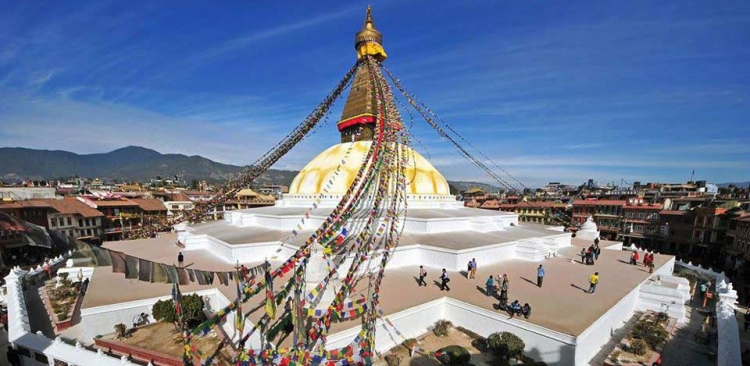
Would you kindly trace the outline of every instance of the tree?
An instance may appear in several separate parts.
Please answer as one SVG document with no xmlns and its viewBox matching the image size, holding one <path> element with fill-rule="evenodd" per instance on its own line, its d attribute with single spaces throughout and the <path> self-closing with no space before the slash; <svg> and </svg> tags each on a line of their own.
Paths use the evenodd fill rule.
<svg viewBox="0 0 750 366">
<path fill-rule="evenodd" d="M 199 322 L 205 319 L 205 313 L 203 312 L 204 304 L 203 298 L 196 294 L 182 296 L 182 303 L 181 301 L 183 319 L 189 323 Z M 175 311 L 173 300 L 160 300 L 155 303 L 152 308 L 152 313 L 155 320 L 171 323 L 174 323 L 178 321 L 177 315 Z"/>
<path fill-rule="evenodd" d="M 191 189 L 196 190 L 200 189 L 199 188 L 199 184 L 200 184 L 198 180 L 197 179 L 193 179 L 191 182 Z"/>
<path fill-rule="evenodd" d="M 495 355 L 505 358 L 517 358 L 523 355 L 523 351 L 525 347 L 525 344 L 522 339 L 514 334 L 507 332 L 503 332 L 499 333 L 492 333 L 488 338 L 488 345 Z"/>
</svg>

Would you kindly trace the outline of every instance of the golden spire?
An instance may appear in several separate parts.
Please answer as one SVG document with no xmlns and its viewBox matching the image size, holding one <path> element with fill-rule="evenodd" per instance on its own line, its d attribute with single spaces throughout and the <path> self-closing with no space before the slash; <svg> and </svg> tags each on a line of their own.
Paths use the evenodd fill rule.
<svg viewBox="0 0 750 366">
<path fill-rule="evenodd" d="M 385 60 L 387 56 L 382 46 L 382 35 L 379 31 L 375 29 L 371 6 L 368 5 L 365 19 L 363 27 L 355 36 L 355 48 L 358 53 L 358 58 L 361 58 L 365 55 L 369 55 L 374 56 L 377 60 L 381 62 Z"/>
</svg>

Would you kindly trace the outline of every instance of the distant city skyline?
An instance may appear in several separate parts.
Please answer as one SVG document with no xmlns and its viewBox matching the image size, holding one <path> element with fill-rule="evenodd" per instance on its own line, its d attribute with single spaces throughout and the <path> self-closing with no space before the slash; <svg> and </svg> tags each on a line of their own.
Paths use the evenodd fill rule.
<svg viewBox="0 0 750 366">
<path fill-rule="evenodd" d="M 552 2 L 546 4 L 485 2 L 448 3 L 372 1 L 374 17 L 389 56 L 385 64 L 415 94 L 464 137 L 527 186 L 540 187 L 553 180 L 576 185 L 590 178 L 602 182 L 687 181 L 695 169 L 695 179 L 718 183 L 750 180 L 750 122 L 750 56 L 746 46 L 750 19 L 749 2 L 693 3 Z M 367 2 L 335 3 L 262 4 L 193 2 L 43 3 L 11 2 L 0 5 L 0 146 L 101 153 L 130 145 L 142 146 L 166 153 L 200 155 L 218 162 L 240 165 L 251 164 L 315 108 L 356 59 L 352 39 L 362 23 Z M 415 147 L 449 179 L 498 184 L 467 162 L 414 115 Z M 328 122 L 273 168 L 296 171 L 339 138 L 335 127 L 343 101 L 339 101 Z M 402 113 L 406 126 L 413 125 L 409 113 Z"/>
</svg>

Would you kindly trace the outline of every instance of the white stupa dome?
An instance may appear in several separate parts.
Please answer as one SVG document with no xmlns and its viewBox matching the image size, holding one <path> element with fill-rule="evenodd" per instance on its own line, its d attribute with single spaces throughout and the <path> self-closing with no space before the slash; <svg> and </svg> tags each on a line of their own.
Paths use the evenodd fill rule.
<svg viewBox="0 0 750 366">
<path fill-rule="evenodd" d="M 289 195 L 315 195 L 325 193 L 333 195 L 340 195 L 345 194 L 355 178 L 371 145 L 372 141 L 360 141 L 337 144 L 329 148 L 310 161 L 293 180 L 289 188 Z M 405 171 L 408 195 L 425 195 L 446 196 L 450 195 L 449 185 L 443 176 L 422 156 L 417 152 L 409 147 L 401 146 L 408 158 L 408 162 Z M 343 159 L 346 163 L 340 166 L 338 175 L 336 171 Z M 332 182 L 326 192 L 323 191 L 329 181 Z M 348 156 L 345 154 L 351 147 Z"/>
</svg>

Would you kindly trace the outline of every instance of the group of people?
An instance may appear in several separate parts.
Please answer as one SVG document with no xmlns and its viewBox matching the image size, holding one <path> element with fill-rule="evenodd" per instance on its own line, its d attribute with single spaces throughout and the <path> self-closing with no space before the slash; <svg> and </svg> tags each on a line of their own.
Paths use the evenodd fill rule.
<svg viewBox="0 0 750 366">
<path fill-rule="evenodd" d="M 583 248 L 581 250 L 581 262 L 587 265 L 593 265 L 598 258 L 601 252 L 599 245 L 599 239 L 597 238 L 592 245 L 587 248 L 589 249 Z"/>
<path fill-rule="evenodd" d="M 642 261 L 643 265 L 649 269 L 649 273 L 652 273 L 654 268 L 654 253 L 645 253 Z M 640 258 L 639 254 L 635 249 L 630 258 L 630 264 L 637 265 Z"/>
<path fill-rule="evenodd" d="M 523 316 L 528 319 L 531 313 L 531 309 L 530 304 L 526 303 L 521 307 L 519 300 L 514 300 L 512 304 L 505 309 L 509 314 L 512 319 L 514 315 L 515 316 Z"/>
</svg>

